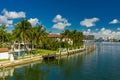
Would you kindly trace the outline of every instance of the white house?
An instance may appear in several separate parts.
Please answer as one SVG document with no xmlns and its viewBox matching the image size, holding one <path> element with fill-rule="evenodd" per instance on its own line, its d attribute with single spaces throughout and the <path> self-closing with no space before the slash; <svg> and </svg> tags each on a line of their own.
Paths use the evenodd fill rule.
<svg viewBox="0 0 120 80">
<path fill-rule="evenodd" d="M 9 59 L 8 48 L 0 48 L 0 60 L 5 59 Z"/>
</svg>

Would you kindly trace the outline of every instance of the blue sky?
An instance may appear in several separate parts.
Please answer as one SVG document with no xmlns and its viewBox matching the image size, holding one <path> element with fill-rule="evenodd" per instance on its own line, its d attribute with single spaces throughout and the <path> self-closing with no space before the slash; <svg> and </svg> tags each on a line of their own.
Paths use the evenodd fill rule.
<svg viewBox="0 0 120 80">
<path fill-rule="evenodd" d="M 28 20 L 34 25 L 37 23 L 39 23 L 45 26 L 47 30 L 47 31 L 51 31 L 53 33 L 57 33 L 61 32 L 65 29 L 75 30 L 73 29 L 75 29 L 79 31 L 83 31 L 85 35 L 86 34 L 92 34 L 97 35 L 98 33 L 101 34 L 102 32 L 103 36 L 106 36 L 113 37 L 109 35 L 113 35 L 113 34 L 118 36 L 120 33 L 119 34 L 120 28 L 120 0 L 1 0 L 0 11 L 0 24 L 7 24 L 5 25 L 9 26 L 8 31 L 11 31 L 14 27 L 15 24 L 23 18 L 29 19 Z"/>
</svg>

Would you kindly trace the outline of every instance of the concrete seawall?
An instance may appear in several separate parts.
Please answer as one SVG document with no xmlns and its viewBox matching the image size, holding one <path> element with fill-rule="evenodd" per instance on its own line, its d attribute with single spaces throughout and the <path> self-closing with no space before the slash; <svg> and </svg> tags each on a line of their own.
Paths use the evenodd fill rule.
<svg viewBox="0 0 120 80">
<path fill-rule="evenodd" d="M 12 62 L 8 61 L 4 62 L 0 62 L 0 70 L 1 72 L 3 68 L 16 66 L 19 65 L 21 65 L 29 63 L 43 60 L 43 57 L 41 56 L 36 56 L 38 57 L 33 57 L 19 60 L 16 60 Z M 81 52 L 85 51 L 89 52 L 95 49 L 95 46 L 90 46 L 90 47 L 78 49 L 70 50 L 66 52 L 56 53 L 57 56 L 54 57 L 56 57 L 68 55 L 70 55 Z"/>
<path fill-rule="evenodd" d="M 90 52 L 94 50 L 95 48 L 95 46 L 89 46 L 89 47 L 77 49 L 64 51 L 61 52 L 61 50 L 59 53 L 51 54 L 47 54 L 43 56 L 42 55 L 43 59 L 47 60 L 51 59 L 55 59 L 56 57 L 63 56 L 68 55 L 66 56 L 72 55 L 78 53 L 86 51 L 84 52 Z"/>
<path fill-rule="evenodd" d="M 3 62 L 0 63 L 0 72 L 2 68 L 5 67 L 10 67 L 24 64 L 33 62 L 37 61 L 41 61 L 43 58 L 40 56 L 37 57 L 29 58 L 18 60 L 16 60 L 12 62 L 9 61 Z"/>
</svg>

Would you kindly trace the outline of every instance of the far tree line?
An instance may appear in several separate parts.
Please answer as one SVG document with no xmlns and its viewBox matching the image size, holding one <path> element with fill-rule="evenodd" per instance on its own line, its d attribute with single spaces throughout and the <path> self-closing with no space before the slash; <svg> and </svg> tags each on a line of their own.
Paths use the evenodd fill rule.
<svg viewBox="0 0 120 80">
<path fill-rule="evenodd" d="M 83 33 L 76 30 L 73 30 L 71 31 L 67 29 L 60 33 L 61 37 L 60 36 L 60 41 L 56 40 L 51 39 L 53 38 L 48 38 L 48 36 L 49 32 L 47 32 L 44 26 L 40 25 L 32 26 L 30 22 L 27 21 L 29 20 L 24 19 L 22 20 L 15 25 L 13 30 L 11 32 L 7 32 L 7 27 L 3 24 L 4 25 L 0 25 L 0 47 L 8 47 L 8 45 L 12 45 L 14 42 L 15 41 L 24 42 L 24 44 L 28 42 L 31 44 L 31 50 L 32 48 L 41 49 L 45 49 L 54 50 L 52 49 L 57 50 L 59 48 L 78 48 L 82 46 L 83 44 L 83 40 L 84 38 Z M 73 40 L 71 41 L 73 42 L 72 45 L 67 42 L 67 39 Z M 63 38 L 67 38 L 66 41 L 62 41 Z M 26 48 L 26 45 L 23 46 Z"/>
</svg>

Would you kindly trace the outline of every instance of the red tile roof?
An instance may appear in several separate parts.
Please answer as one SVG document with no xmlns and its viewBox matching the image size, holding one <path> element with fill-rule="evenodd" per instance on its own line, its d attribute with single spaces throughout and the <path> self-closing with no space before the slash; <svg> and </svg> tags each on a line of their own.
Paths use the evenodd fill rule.
<svg viewBox="0 0 120 80">
<path fill-rule="evenodd" d="M 8 48 L 0 48 L 0 52 L 7 52 L 8 50 Z"/>
<path fill-rule="evenodd" d="M 50 34 L 49 33 L 48 38 L 60 38 L 61 37 L 60 34 Z"/>
</svg>

